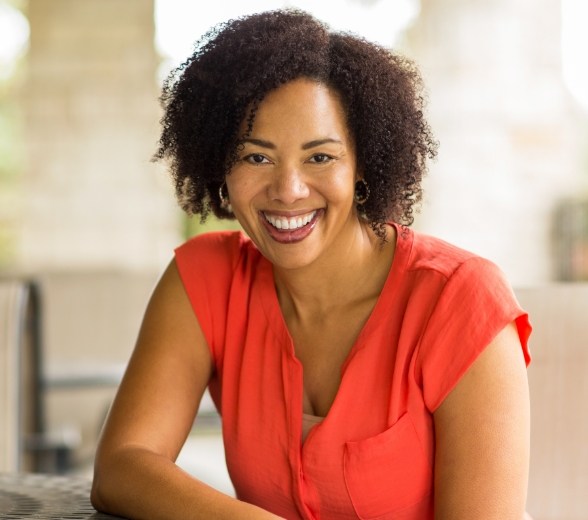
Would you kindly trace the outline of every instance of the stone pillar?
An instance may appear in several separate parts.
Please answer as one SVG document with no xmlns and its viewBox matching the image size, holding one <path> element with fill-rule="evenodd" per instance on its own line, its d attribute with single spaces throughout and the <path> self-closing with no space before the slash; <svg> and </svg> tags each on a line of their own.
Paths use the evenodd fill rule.
<svg viewBox="0 0 588 520">
<path fill-rule="evenodd" d="M 578 190 L 582 177 L 578 140 L 578 108 L 563 84 L 561 69 L 560 0 L 491 0 L 421 0 L 421 13 L 407 37 L 410 52 L 421 66 L 429 92 L 431 123 L 441 143 L 439 158 L 433 165 L 425 186 L 427 193 L 417 227 L 489 257 L 501 265 L 514 284 L 521 285 L 542 282 L 553 276 L 552 243 L 552 214 L 558 200 Z"/>
<path fill-rule="evenodd" d="M 161 166 L 149 163 L 157 142 L 160 114 L 158 101 L 159 89 L 156 74 L 159 61 L 154 46 L 153 0 L 31 0 L 28 5 L 31 36 L 27 79 L 22 99 L 26 114 L 26 132 L 28 149 L 25 179 L 25 203 L 18 263 L 26 270 L 48 270 L 98 268 L 158 269 L 171 257 L 172 249 L 180 240 L 181 227 L 170 183 Z"/>
</svg>

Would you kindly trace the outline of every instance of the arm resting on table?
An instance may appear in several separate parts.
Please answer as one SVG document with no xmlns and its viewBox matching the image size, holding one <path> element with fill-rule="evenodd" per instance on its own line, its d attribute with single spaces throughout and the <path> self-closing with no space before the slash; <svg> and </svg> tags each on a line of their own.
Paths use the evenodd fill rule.
<svg viewBox="0 0 588 520">
<path fill-rule="evenodd" d="M 213 369 L 211 356 L 203 333 L 186 294 L 174 262 L 172 262 L 158 283 L 147 309 L 135 349 L 103 430 L 96 455 L 94 480 L 91 495 L 92 503 L 97 510 L 137 519 L 161 520 L 168 519 L 274 519 L 278 517 L 257 507 L 237 500 L 217 491 L 186 473 L 174 463 L 188 435 Z"/>
</svg>

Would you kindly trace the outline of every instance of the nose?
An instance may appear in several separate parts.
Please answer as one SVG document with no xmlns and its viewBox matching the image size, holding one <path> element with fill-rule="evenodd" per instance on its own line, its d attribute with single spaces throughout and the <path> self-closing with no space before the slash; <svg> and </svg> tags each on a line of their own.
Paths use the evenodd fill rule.
<svg viewBox="0 0 588 520">
<path fill-rule="evenodd" d="M 268 188 L 268 195 L 271 200 L 280 202 L 286 205 L 290 205 L 302 199 L 308 197 L 310 191 L 303 174 L 296 166 L 288 166 L 284 165 L 274 169 L 272 180 Z"/>
</svg>

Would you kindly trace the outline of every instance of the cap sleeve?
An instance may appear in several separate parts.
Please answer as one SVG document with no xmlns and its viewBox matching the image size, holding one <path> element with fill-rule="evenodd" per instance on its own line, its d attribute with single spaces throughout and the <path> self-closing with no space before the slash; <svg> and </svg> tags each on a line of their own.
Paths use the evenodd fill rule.
<svg viewBox="0 0 588 520">
<path fill-rule="evenodd" d="M 195 314 L 205 337 L 215 365 L 218 369 L 223 357 L 223 349 L 226 326 L 228 303 L 230 295 L 232 278 L 240 257 L 243 240 L 241 233 L 237 232 L 217 232 L 199 235 L 187 241 L 175 250 L 175 260 L 181 279 Z"/>
<path fill-rule="evenodd" d="M 481 353 L 505 326 L 515 320 L 526 365 L 531 361 L 527 343 L 531 330 L 527 313 L 520 307 L 510 286 L 500 269 L 490 261 L 475 256 L 463 262 L 447 280 L 423 334 L 417 355 L 416 376 L 423 389 L 425 404 L 432 413 L 437 408 Z"/>
</svg>

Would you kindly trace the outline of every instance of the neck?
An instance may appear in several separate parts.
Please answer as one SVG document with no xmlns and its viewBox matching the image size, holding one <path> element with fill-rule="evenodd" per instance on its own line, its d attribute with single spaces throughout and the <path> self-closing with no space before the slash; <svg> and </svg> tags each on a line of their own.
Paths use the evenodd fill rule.
<svg viewBox="0 0 588 520">
<path fill-rule="evenodd" d="M 283 313 L 301 320 L 311 319 L 315 320 L 331 314 L 338 310 L 378 296 L 386 280 L 390 269 L 395 248 L 396 236 L 394 229 L 390 228 L 386 242 L 382 242 L 367 225 L 362 224 L 341 251 L 334 251 L 328 258 L 301 269 L 290 270 L 274 269 L 274 275 L 279 302 Z"/>
</svg>

